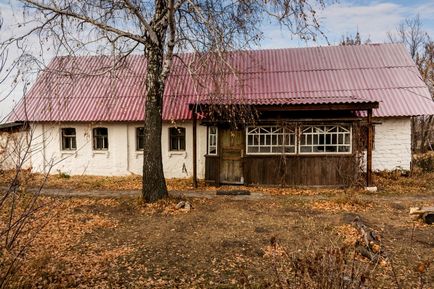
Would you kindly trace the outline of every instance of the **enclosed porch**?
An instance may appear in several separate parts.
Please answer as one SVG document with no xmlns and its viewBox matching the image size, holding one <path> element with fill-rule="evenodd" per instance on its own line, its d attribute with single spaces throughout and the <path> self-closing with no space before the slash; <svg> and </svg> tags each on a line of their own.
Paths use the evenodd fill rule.
<svg viewBox="0 0 434 289">
<path fill-rule="evenodd" d="M 272 105 L 254 105 L 258 116 L 255 121 L 235 125 L 226 119 L 207 119 L 206 115 L 212 107 L 208 104 L 193 105 L 194 121 L 197 121 L 197 114 L 202 115 L 201 124 L 207 126 L 207 153 L 205 157 L 205 181 L 217 185 L 228 184 L 296 186 L 345 186 L 360 185 L 361 172 L 366 176 L 364 183 L 368 186 L 372 185 L 371 175 L 372 167 L 371 161 L 373 132 L 372 109 L 378 107 L 378 101 L 352 101 L 323 103 Z M 365 151 L 366 153 L 366 168 L 361 167 Z"/>
</svg>

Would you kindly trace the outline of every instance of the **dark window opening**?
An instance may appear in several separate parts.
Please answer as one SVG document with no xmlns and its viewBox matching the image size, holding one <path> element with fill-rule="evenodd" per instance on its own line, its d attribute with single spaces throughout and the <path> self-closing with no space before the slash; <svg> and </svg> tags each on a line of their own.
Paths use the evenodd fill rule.
<svg viewBox="0 0 434 289">
<path fill-rule="evenodd" d="M 142 127 L 138 127 L 140 128 L 136 128 L 136 150 L 143 150 L 144 148 L 144 128 Z"/>
<path fill-rule="evenodd" d="M 108 150 L 108 129 L 106 128 L 101 127 L 97 128 L 94 128 L 93 131 L 93 149 L 96 150 Z"/>
<path fill-rule="evenodd" d="M 171 127 L 173 128 L 169 128 L 169 150 L 172 151 L 185 151 L 185 128 L 179 128 Z"/>
<path fill-rule="evenodd" d="M 76 145 L 76 129 L 74 128 L 63 128 L 61 129 L 62 135 L 62 150 L 76 150 L 77 146 Z"/>
</svg>

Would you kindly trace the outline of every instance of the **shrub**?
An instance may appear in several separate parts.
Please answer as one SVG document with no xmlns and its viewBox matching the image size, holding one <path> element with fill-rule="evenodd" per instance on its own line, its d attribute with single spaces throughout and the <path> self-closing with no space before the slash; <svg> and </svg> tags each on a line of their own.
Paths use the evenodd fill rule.
<svg viewBox="0 0 434 289">
<path fill-rule="evenodd" d="M 414 156 L 414 161 L 413 159 L 414 165 L 414 166 L 418 168 L 423 172 L 434 172 L 434 153 L 432 152 L 428 153 L 427 153 Z"/>
</svg>

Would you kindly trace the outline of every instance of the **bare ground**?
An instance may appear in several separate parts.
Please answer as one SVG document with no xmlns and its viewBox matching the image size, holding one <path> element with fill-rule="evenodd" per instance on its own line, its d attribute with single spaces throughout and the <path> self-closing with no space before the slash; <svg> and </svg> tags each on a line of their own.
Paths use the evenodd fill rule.
<svg viewBox="0 0 434 289">
<path fill-rule="evenodd" d="M 385 249 L 388 253 L 397 277 L 393 277 L 391 264 L 374 268 L 369 284 L 375 288 L 389 288 L 398 282 L 403 288 L 413 288 L 419 285 L 421 275 L 414 270 L 421 261 L 432 260 L 434 253 L 434 227 L 411 221 L 408 215 L 408 206 L 434 204 L 434 197 L 427 197 L 422 200 L 396 197 L 360 197 L 352 195 L 339 195 L 325 199 L 316 197 L 308 199 L 302 196 L 288 196 L 270 197 L 259 200 L 235 200 L 229 196 L 209 199 L 197 198 L 189 199 L 194 207 L 189 213 L 173 209 L 178 199 L 173 199 L 142 207 L 136 198 L 127 197 L 115 199 L 105 198 L 94 199 L 71 197 L 48 198 L 52 212 L 57 215 L 47 226 L 34 243 L 28 259 L 17 274 L 20 278 L 16 282 L 24 287 L 80 287 L 131 288 L 135 287 L 228 288 L 250 285 L 259 288 L 274 286 L 282 273 L 276 273 L 275 266 L 289 265 L 289 258 L 352 244 L 353 232 L 350 223 L 358 215 L 370 226 L 381 232 Z M 434 285 L 433 265 L 423 275 L 424 284 Z M 286 254 L 281 254 L 269 243 L 277 244 Z M 368 265 L 367 261 L 361 259 L 361 264 Z"/>
<path fill-rule="evenodd" d="M 398 175 L 377 175 L 378 193 L 372 194 L 356 189 L 302 189 L 245 187 L 253 192 L 252 196 L 225 197 L 215 195 L 215 188 L 202 186 L 197 190 L 191 190 L 189 181 L 181 180 L 170 180 L 171 198 L 149 205 L 142 205 L 139 196 L 140 179 L 135 176 L 115 178 L 50 176 L 40 200 L 43 207 L 36 221 L 46 225 L 33 242 L 21 266 L 14 272 L 10 287 L 37 288 L 239 288 L 258 288 L 279 287 L 283 284 L 294 284 L 294 264 L 308 264 L 314 268 L 326 269 L 322 276 L 330 276 L 329 268 L 318 263 L 318 254 L 325 256 L 329 263 L 335 262 L 331 252 L 335 249 L 347 248 L 346 266 L 354 265 L 361 270 L 369 288 L 434 288 L 434 227 L 413 221 L 408 214 L 409 206 L 434 205 L 434 173 L 411 177 L 402 177 Z M 370 264 L 366 259 L 354 254 L 354 243 L 358 235 L 351 223 L 358 215 L 366 224 L 381 233 L 383 246 L 388 261 L 382 265 Z M 27 192 L 42 182 L 40 175 L 28 175 L 22 178 L 21 185 Z M 175 206 L 180 199 L 189 200 L 194 207 L 190 212 L 176 211 Z M 0 176 L 0 186 L 7 184 L 11 174 L 7 172 Z"/>
</svg>

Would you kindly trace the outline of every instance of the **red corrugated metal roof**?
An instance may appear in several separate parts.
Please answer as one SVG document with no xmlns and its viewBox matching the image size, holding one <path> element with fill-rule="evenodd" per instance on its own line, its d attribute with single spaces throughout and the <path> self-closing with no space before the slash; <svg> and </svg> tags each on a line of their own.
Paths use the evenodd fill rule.
<svg viewBox="0 0 434 289">
<path fill-rule="evenodd" d="M 211 78 L 209 66 L 203 67 L 196 72 L 196 78 L 191 75 L 184 64 L 192 63 L 197 55 L 184 53 L 175 59 L 172 72 L 167 81 L 164 99 L 163 116 L 164 120 L 180 120 L 192 118 L 187 104 L 204 101 L 214 95 L 217 87 L 222 93 L 235 99 L 250 100 L 252 104 L 271 104 L 277 100 L 282 103 L 339 103 L 339 101 L 380 101 L 379 108 L 374 110 L 374 116 L 381 117 L 422 115 L 434 114 L 434 104 L 427 88 L 421 79 L 416 67 L 403 46 L 398 44 L 376 44 L 356 46 L 337 46 L 232 52 L 227 59 L 239 73 L 224 73 L 224 87 L 218 87 L 222 82 Z M 126 58 L 122 66 L 114 71 L 108 72 L 112 64 L 111 58 L 106 56 L 66 57 L 55 58 L 46 70 L 42 72 L 35 84 L 13 111 L 10 120 L 51 121 L 141 121 L 144 116 L 144 105 L 146 61 L 143 56 L 133 55 Z"/>
<path fill-rule="evenodd" d="M 328 96 L 314 97 L 316 96 L 308 97 L 289 97 L 285 94 L 280 94 L 279 97 L 267 98 L 238 98 L 240 99 L 229 98 L 223 99 L 219 98 L 215 99 L 211 98 L 207 99 L 205 98 L 198 101 L 193 104 L 200 105 L 242 105 L 246 104 L 255 105 L 288 105 L 317 104 L 369 104 L 367 103 L 374 104 L 379 102 L 377 101 L 361 98 L 357 98 L 350 96 Z"/>
</svg>

